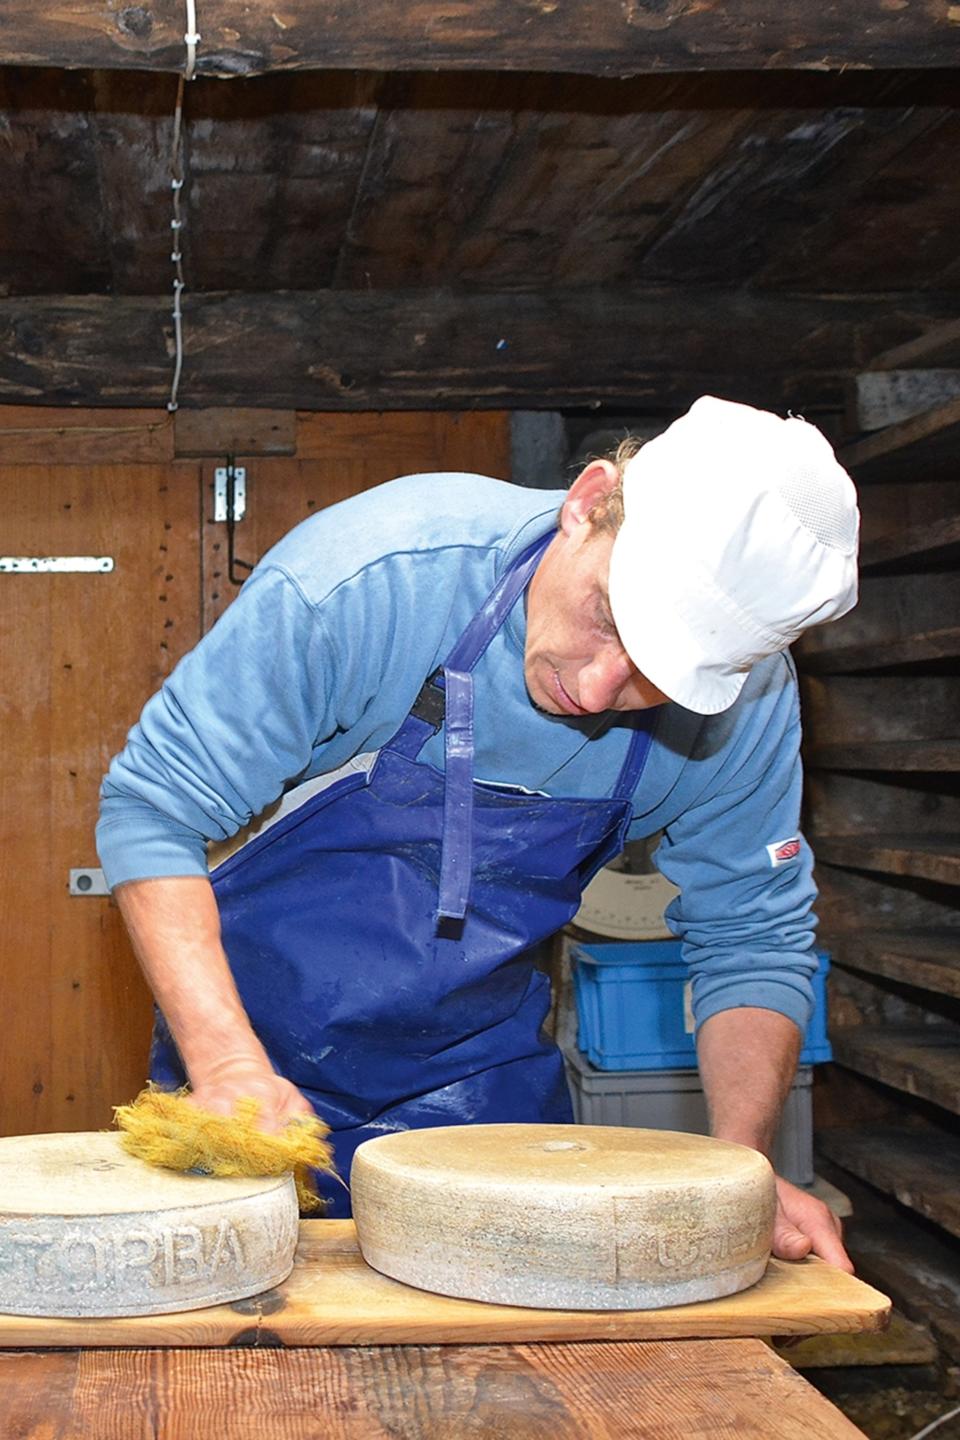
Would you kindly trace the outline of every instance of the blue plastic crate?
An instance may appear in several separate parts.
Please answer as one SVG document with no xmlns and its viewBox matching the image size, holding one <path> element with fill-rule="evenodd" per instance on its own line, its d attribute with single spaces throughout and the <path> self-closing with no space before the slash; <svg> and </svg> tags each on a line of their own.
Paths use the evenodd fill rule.
<svg viewBox="0 0 960 1440">
<path fill-rule="evenodd" d="M 697 1065 L 687 968 L 682 960 L 680 941 L 573 944 L 570 951 L 579 1024 L 578 1045 L 597 1069 L 617 1071 L 679 1069 Z M 812 980 L 817 1004 L 805 1035 L 799 1063 L 809 1065 L 833 1058 L 826 1030 L 826 977 L 829 970 L 828 952 L 816 951 L 819 967 Z"/>
</svg>

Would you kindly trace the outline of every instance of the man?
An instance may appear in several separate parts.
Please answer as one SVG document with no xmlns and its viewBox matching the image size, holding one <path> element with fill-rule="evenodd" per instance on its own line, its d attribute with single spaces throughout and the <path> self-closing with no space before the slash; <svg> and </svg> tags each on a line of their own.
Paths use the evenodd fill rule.
<svg viewBox="0 0 960 1440">
<path fill-rule="evenodd" d="M 360 1140 L 389 1129 L 475 1121 L 568 1120 L 571 1114 L 559 1054 L 539 1034 L 548 999 L 524 952 L 575 913 L 583 884 L 632 837 L 665 831 L 658 862 L 682 892 L 669 914 L 692 971 L 698 1054 L 715 1135 L 769 1150 L 811 1005 L 812 860 L 799 835 L 799 719 L 795 677 L 785 649 L 807 626 L 842 614 L 855 603 L 858 516 L 854 488 L 819 431 L 805 423 L 708 397 L 625 462 L 591 461 L 564 496 L 524 490 L 479 476 L 417 476 L 393 482 L 306 520 L 265 557 L 231 608 L 148 704 L 104 782 L 99 851 L 160 1010 L 151 1071 L 162 1084 L 189 1080 L 197 1104 L 227 1112 L 240 1096 L 255 1096 L 268 1129 L 313 1105 L 330 1125 L 342 1174 Z M 819 1202 L 781 1180 L 775 1252 L 789 1259 L 814 1251 L 849 1269 L 835 1220 Z M 205 842 L 229 837 L 254 817 L 263 817 L 253 838 L 207 878 Z"/>
</svg>

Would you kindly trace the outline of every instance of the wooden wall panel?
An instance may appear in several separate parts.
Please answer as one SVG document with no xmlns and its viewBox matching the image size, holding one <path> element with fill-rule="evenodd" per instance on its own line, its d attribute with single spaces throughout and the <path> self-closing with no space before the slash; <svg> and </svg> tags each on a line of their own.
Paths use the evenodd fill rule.
<svg viewBox="0 0 960 1440">
<path fill-rule="evenodd" d="M 0 708 L 5 742 L 0 767 L 0 1009 L 4 1024 L 0 1061 L 0 1133 L 95 1128 L 110 1123 L 110 1106 L 128 1100 L 143 1081 L 150 1021 L 150 1003 L 111 900 L 68 895 L 69 868 L 97 864 L 93 837 L 99 781 L 141 705 L 199 634 L 197 466 L 49 466 L 0 466 L 0 506 L 5 554 L 110 554 L 116 563 L 112 574 L 0 574 Z"/>
<path fill-rule="evenodd" d="M 164 463 L 174 458 L 174 419 L 166 409 L 72 409 L 30 405 L 0 405 L 0 465 L 18 464 L 67 465 L 114 465 L 124 463 Z"/>
<path fill-rule="evenodd" d="M 841 654 L 855 646 L 885 646 L 935 633 L 946 626 L 956 626 L 960 605 L 960 574 L 932 572 L 861 577 L 859 604 L 853 610 L 836 622 L 814 628 L 806 633 L 798 648 L 802 664 L 809 663 L 812 671 L 818 658 L 832 653 Z M 880 659 L 873 659 L 871 667 L 897 662 L 881 653 Z"/>
<path fill-rule="evenodd" d="M 825 747 L 854 746 L 862 742 L 955 741 L 960 737 L 960 675 L 862 676 L 837 675 L 826 677 L 802 676 L 801 682 L 804 728 L 809 738 L 808 749 L 815 755 Z"/>
<path fill-rule="evenodd" d="M 131 1098 L 144 1078 L 152 1008 L 114 905 L 108 898 L 68 895 L 69 868 L 96 865 L 94 834 L 100 778 L 142 705 L 201 632 L 201 496 L 209 517 L 208 487 L 216 463 L 111 464 L 91 462 L 132 445 L 134 457 L 171 451 L 172 426 L 159 412 L 133 412 L 117 434 L 108 433 L 119 417 L 95 412 L 19 411 L 0 409 L 0 506 L 3 554 L 110 554 L 116 563 L 112 574 L 0 575 L 0 713 L 5 741 L 0 767 L 0 1012 L 5 1017 L 0 1060 L 0 1133 L 98 1128 L 109 1124 L 111 1106 Z M 299 415 L 296 424 L 297 459 L 245 457 L 250 479 L 249 519 L 237 526 L 237 554 L 252 561 L 310 512 L 407 471 L 468 468 L 506 477 L 509 472 L 509 416 L 494 411 L 474 414 Z M 206 621 L 209 625 L 236 591 L 226 583 L 223 525 L 203 525 Z M 33 457 L 45 452 L 80 463 L 51 465 L 3 463 L 15 454 Z"/>
<path fill-rule="evenodd" d="M 296 459 L 244 458 L 247 475 L 247 516 L 235 527 L 235 555 L 253 564 L 291 528 L 312 513 L 402 474 L 436 470 L 467 470 L 509 479 L 510 469 L 509 415 L 505 412 L 299 413 Z M 226 525 L 211 523 L 214 472 L 218 461 L 204 463 L 204 584 L 203 627 L 209 629 L 239 589 L 229 581 Z"/>
<path fill-rule="evenodd" d="M 864 836 L 870 839 L 885 835 L 900 837 L 904 843 L 915 837 L 960 837 L 960 797 L 948 778 L 941 774 L 922 776 L 891 774 L 863 776 L 831 772 L 807 773 L 805 796 L 809 814 L 808 833 L 816 854 L 818 836 Z"/>
</svg>

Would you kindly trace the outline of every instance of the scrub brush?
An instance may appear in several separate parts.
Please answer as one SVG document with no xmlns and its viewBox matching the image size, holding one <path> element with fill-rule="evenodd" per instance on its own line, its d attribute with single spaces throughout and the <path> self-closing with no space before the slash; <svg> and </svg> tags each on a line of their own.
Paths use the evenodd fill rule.
<svg viewBox="0 0 960 1440">
<path fill-rule="evenodd" d="M 295 1179 L 300 1207 L 303 1212 L 317 1211 L 324 1203 L 317 1193 L 312 1171 L 323 1170 L 335 1174 L 330 1145 L 325 1142 L 330 1129 L 318 1116 L 300 1116 L 289 1119 L 281 1133 L 269 1134 L 256 1127 L 260 1105 L 253 1098 L 239 1099 L 231 1116 L 221 1116 L 192 1105 L 187 1088 L 171 1092 L 148 1085 L 131 1104 L 115 1107 L 114 1113 L 124 1150 L 148 1163 L 173 1170 L 216 1176 L 277 1176 L 292 1172 Z"/>
</svg>

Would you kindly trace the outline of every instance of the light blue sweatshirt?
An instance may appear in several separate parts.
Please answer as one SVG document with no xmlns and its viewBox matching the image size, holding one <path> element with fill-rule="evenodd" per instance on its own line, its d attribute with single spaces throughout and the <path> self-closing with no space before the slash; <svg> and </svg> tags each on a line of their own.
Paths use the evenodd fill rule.
<svg viewBox="0 0 960 1440">
<path fill-rule="evenodd" d="M 554 526 L 565 493 L 533 491 L 477 475 L 437 474 L 404 477 L 325 510 L 300 524 L 264 557 L 229 609 L 150 700 L 104 780 L 97 843 L 108 883 L 206 873 L 206 842 L 230 837 L 289 788 L 380 747 L 393 736 L 427 677 L 443 660 L 511 558 Z M 799 836 L 800 726 L 796 680 L 790 658 L 779 654 L 755 666 L 736 704 L 723 714 L 705 719 L 673 704 L 661 707 L 651 753 L 634 798 L 631 839 L 666 832 L 656 857 L 659 868 L 681 891 L 666 915 L 692 971 L 694 1022 L 731 1007 L 753 1005 L 780 1011 L 804 1028 L 812 1007 L 812 858 L 802 838 L 791 859 L 776 855 L 776 847 Z M 516 784 L 557 796 L 606 797 L 615 785 L 630 733 L 621 716 L 551 717 L 532 707 L 523 680 L 525 610 L 521 599 L 475 669 L 476 779 Z M 443 769 L 442 732 L 421 751 L 422 761 Z"/>
</svg>

